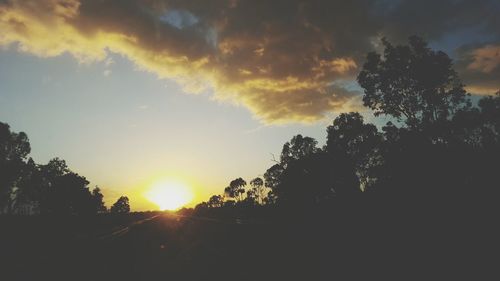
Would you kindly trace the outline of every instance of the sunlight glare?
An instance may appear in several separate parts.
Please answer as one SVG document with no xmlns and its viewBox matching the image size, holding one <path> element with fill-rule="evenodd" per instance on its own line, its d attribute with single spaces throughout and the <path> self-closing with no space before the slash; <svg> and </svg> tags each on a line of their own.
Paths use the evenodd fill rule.
<svg viewBox="0 0 500 281">
<path fill-rule="evenodd" d="M 162 210 L 176 210 L 189 203 L 193 199 L 193 195 L 190 188 L 183 182 L 170 180 L 158 182 L 152 185 L 149 191 L 145 194 L 146 198 L 158 206 Z"/>
</svg>

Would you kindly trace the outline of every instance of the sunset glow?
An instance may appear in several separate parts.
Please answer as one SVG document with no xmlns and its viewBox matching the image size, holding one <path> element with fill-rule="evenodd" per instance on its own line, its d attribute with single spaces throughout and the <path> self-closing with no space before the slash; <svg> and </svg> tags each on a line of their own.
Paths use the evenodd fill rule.
<svg viewBox="0 0 500 281">
<path fill-rule="evenodd" d="M 475 104 L 484 96 L 494 95 L 500 88 L 500 36 L 497 12 L 500 8 L 499 0 L 459 1 L 362 0 L 274 1 L 234 0 L 213 1 L 133 0 L 124 1 L 42 0 L 0 0 L 0 122 L 8 124 L 13 132 L 27 132 L 31 147 L 29 156 L 37 164 L 44 165 L 56 157 L 65 160 L 70 168 L 86 178 L 89 187 L 99 186 L 109 209 L 123 194 L 129 197 L 132 211 L 174 208 L 180 206 L 193 207 L 216 194 L 222 194 L 230 182 L 239 176 L 248 182 L 264 173 L 279 160 L 283 144 L 298 134 L 314 138 L 320 148 L 327 143 L 325 129 L 342 113 L 359 112 L 366 121 L 382 129 L 391 118 L 364 105 L 365 88 L 356 81 L 371 52 L 383 55 L 383 37 L 395 46 L 408 43 L 409 36 L 419 36 L 434 50 L 448 54 L 453 61 L 452 66 Z M 169 183 L 158 188 L 157 180 Z"/>
<path fill-rule="evenodd" d="M 191 189 L 184 183 L 180 181 L 168 180 L 164 180 L 156 183 L 152 185 L 149 191 L 145 193 L 146 198 L 158 206 L 162 210 L 176 210 L 180 208 L 189 203 L 193 199 L 193 195 Z"/>
</svg>

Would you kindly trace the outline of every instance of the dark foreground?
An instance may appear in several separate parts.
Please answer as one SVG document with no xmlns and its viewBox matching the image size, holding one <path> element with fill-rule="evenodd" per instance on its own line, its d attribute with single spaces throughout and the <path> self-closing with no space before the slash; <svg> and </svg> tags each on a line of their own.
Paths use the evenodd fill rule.
<svg viewBox="0 0 500 281">
<path fill-rule="evenodd" d="M 410 279 L 431 280 L 450 280 L 458 276 L 463 280 L 493 280 L 498 258 L 493 225 L 476 217 L 454 217 L 461 222 L 452 220 L 448 217 L 436 217 L 430 221 L 424 222 L 407 214 L 403 217 L 392 214 L 389 219 L 381 214 L 357 215 L 353 208 L 350 215 L 324 215 L 325 212 L 301 212 L 283 217 L 275 211 L 272 215 L 261 215 L 253 219 L 243 219 L 214 214 L 199 215 L 160 213 L 146 213 L 117 216 L 106 215 L 88 218 L 5 217 L 1 219 L 0 236 L 0 280 L 234 280 L 340 280 L 381 279 L 406 280 Z"/>
</svg>

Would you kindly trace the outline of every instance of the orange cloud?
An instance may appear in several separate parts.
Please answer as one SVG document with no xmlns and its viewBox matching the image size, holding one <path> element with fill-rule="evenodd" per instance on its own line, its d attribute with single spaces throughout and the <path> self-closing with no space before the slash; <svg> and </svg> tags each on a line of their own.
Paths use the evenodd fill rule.
<svg viewBox="0 0 500 281">
<path fill-rule="evenodd" d="M 109 52 L 118 53 L 133 61 L 140 69 L 156 74 L 160 78 L 176 79 L 187 92 L 196 93 L 211 89 L 215 99 L 227 101 L 246 107 L 263 123 L 311 122 L 319 120 L 329 113 L 352 109 L 357 102 L 359 93 L 332 86 L 336 80 L 353 79 L 367 52 L 373 48 L 372 39 L 384 32 L 392 32 L 399 25 L 392 23 L 384 26 L 375 11 L 381 7 L 369 0 L 341 1 L 315 1 L 293 0 L 288 1 L 232 0 L 107 0 L 0 0 L 0 46 L 16 45 L 21 51 L 44 57 L 57 56 L 67 51 L 82 63 L 107 60 Z M 468 71 L 495 73 L 499 58 L 487 59 L 498 48 L 493 46 L 477 51 Z M 390 10 L 397 14 L 404 4 Z"/>
<path fill-rule="evenodd" d="M 480 46 L 475 46 L 463 49 L 459 51 L 460 58 L 457 64 L 457 68 L 461 76 L 467 84 L 467 90 L 472 93 L 482 95 L 490 95 L 496 93 L 500 88 L 500 44 L 488 44 Z"/>
<path fill-rule="evenodd" d="M 308 27 L 298 25 L 300 32 L 290 33 L 287 26 L 263 26 L 256 30 L 250 26 L 242 27 L 241 32 L 233 32 L 234 25 L 242 23 L 233 17 L 243 11 L 237 7 L 242 4 L 237 1 L 221 1 L 214 4 L 222 11 L 220 16 L 208 15 L 206 11 L 201 11 L 197 19 L 196 9 L 188 13 L 190 6 L 174 5 L 175 1 L 113 1 L 69 0 L 12 0 L 0 5 L 0 45 L 16 44 L 19 50 L 43 57 L 57 56 L 67 51 L 82 63 L 106 60 L 109 52 L 122 54 L 134 62 L 140 69 L 154 73 L 159 77 L 174 79 L 183 85 L 185 90 L 196 93 L 209 88 L 213 89 L 215 98 L 228 101 L 245 106 L 265 123 L 309 122 L 321 119 L 326 112 L 338 109 L 355 94 L 337 93 L 328 86 L 331 81 L 356 68 L 357 64 L 349 57 L 337 57 L 333 54 L 319 54 L 331 48 L 321 32 L 306 36 L 307 43 L 299 41 L 309 32 Z M 169 18 L 170 11 L 185 11 L 175 16 L 189 15 L 193 19 L 191 25 L 181 26 L 183 19 Z"/>
<path fill-rule="evenodd" d="M 473 61 L 467 66 L 468 69 L 476 71 L 480 71 L 486 73 L 491 73 L 492 71 L 500 66 L 500 45 L 489 45 L 476 49 L 471 52 L 472 58 Z"/>
</svg>

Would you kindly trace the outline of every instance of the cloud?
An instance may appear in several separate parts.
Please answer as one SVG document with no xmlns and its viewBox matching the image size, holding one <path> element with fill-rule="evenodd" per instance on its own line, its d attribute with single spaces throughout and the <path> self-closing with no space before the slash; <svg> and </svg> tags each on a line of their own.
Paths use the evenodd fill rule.
<svg viewBox="0 0 500 281">
<path fill-rule="evenodd" d="M 498 44 L 484 44 L 464 47 L 459 50 L 459 56 L 460 58 L 457 63 L 457 68 L 463 79 L 469 83 L 468 88 L 469 91 L 476 94 L 493 94 L 500 90 L 500 43 Z"/>
<path fill-rule="evenodd" d="M 104 65 L 107 67 L 108 67 L 112 66 L 114 63 L 114 62 L 113 58 L 109 57 L 104 61 Z"/>
<path fill-rule="evenodd" d="M 493 94 L 500 89 L 500 70 L 499 66 L 500 60 L 499 54 L 500 46 L 500 16 L 500 2 L 493 0 L 461 1 L 446 0 L 442 1 L 427 0 L 413 1 L 397 1 L 385 1 L 392 4 L 385 6 L 384 13 L 386 23 L 382 29 L 381 33 L 390 40 L 404 43 L 408 34 L 414 34 L 422 36 L 428 40 L 445 40 L 449 37 L 458 36 L 458 42 L 449 41 L 455 44 L 456 52 L 455 67 L 466 86 L 467 90 L 474 94 Z"/>
<path fill-rule="evenodd" d="M 413 34 L 423 36 L 429 40 L 438 39 L 448 33 L 456 32 L 464 29 L 477 28 L 479 32 L 493 34 L 498 37 L 500 34 L 500 21 L 497 15 L 500 9 L 500 5 L 498 1 L 494 0 L 476 0 L 472 1 L 462 0 L 443 0 L 439 1 L 431 0 L 408 1 L 398 0 L 379 1 L 379 3 L 385 4 L 380 6 L 380 15 L 383 15 L 385 23 L 383 29 L 383 33 L 389 40 L 406 40 L 409 34 Z"/>
<path fill-rule="evenodd" d="M 469 70 L 482 72 L 485 73 L 491 73 L 500 66 L 500 45 L 487 45 L 480 48 L 475 49 L 471 51 L 472 61 L 467 67 Z"/>
<path fill-rule="evenodd" d="M 107 66 L 109 52 L 122 54 L 134 62 L 140 69 L 154 73 L 159 77 L 174 79 L 183 85 L 185 91 L 196 93 L 212 90 L 215 99 L 231 102 L 246 107 L 263 123 L 316 122 L 329 113 L 357 109 L 359 92 L 348 90 L 335 84 L 336 81 L 354 79 L 367 52 L 373 50 L 375 41 L 382 36 L 398 41 L 414 33 L 426 35 L 433 40 L 448 32 L 472 24 L 481 24 L 482 30 L 498 35 L 497 20 L 494 1 L 461 1 L 449 0 L 437 2 L 385 0 L 326 1 L 282 0 L 269 1 L 259 0 L 108 0 L 8 0 L 0 2 L 0 45 L 16 44 L 20 50 L 44 57 L 55 56 L 68 52 L 81 62 L 104 61 Z M 491 75 L 482 71 L 491 67 L 487 57 L 490 53 L 484 52 L 476 56 L 482 75 Z"/>
</svg>

